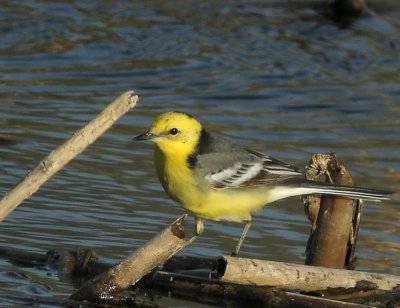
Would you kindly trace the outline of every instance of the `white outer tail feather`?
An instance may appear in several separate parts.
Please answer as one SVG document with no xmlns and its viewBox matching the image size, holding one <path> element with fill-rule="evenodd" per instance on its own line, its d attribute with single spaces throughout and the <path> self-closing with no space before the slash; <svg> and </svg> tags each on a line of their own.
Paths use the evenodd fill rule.
<svg viewBox="0 0 400 308">
<path fill-rule="evenodd" d="M 389 193 L 381 192 L 368 189 L 364 188 L 348 187 L 342 186 L 319 186 L 314 186 L 304 187 L 282 186 L 278 186 L 271 188 L 270 193 L 271 202 L 281 199 L 293 196 L 297 196 L 313 194 L 327 194 L 340 196 L 349 198 L 354 199 L 364 199 L 379 202 L 382 200 L 386 200 L 390 199 Z"/>
</svg>

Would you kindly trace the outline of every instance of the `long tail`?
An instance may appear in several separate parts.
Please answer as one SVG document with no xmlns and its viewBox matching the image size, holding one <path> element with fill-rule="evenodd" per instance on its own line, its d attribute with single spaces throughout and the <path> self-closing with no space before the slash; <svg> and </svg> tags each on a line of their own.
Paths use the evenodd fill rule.
<svg viewBox="0 0 400 308">
<path fill-rule="evenodd" d="M 328 194 L 335 195 L 357 199 L 366 199 L 376 201 L 389 200 L 392 192 L 367 188 L 359 187 L 354 187 L 334 185 L 332 184 L 307 181 L 304 185 L 306 188 L 315 190 L 314 193 Z"/>
<path fill-rule="evenodd" d="M 326 183 L 310 181 L 303 179 L 303 180 L 285 184 L 278 186 L 274 187 L 271 191 L 271 196 L 273 200 L 276 200 L 292 196 L 300 195 L 317 194 L 325 194 L 336 195 L 356 199 L 364 199 L 374 201 L 389 200 L 392 192 L 372 189 L 360 187 L 356 187 L 342 186 Z"/>
</svg>

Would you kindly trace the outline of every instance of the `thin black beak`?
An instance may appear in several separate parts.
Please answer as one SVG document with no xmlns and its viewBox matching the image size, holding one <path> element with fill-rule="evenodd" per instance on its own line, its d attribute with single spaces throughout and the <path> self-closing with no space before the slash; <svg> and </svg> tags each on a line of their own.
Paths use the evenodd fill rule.
<svg viewBox="0 0 400 308">
<path fill-rule="evenodd" d="M 156 137 L 157 136 L 149 132 L 146 132 L 146 133 L 139 135 L 133 138 L 133 140 L 138 141 L 150 140 Z"/>
</svg>

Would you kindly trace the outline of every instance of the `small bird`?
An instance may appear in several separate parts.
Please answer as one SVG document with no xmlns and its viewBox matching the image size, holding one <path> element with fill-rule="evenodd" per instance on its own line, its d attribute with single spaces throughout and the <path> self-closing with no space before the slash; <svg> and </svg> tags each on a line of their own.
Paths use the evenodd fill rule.
<svg viewBox="0 0 400 308">
<path fill-rule="evenodd" d="M 210 133 L 191 115 L 181 112 L 166 112 L 156 118 L 147 132 L 134 138 L 134 140 L 151 140 L 157 145 L 154 154 L 155 170 L 164 189 L 170 197 L 195 216 L 196 222 L 196 231 L 199 236 L 204 230 L 203 219 L 232 221 L 245 223 L 244 229 L 233 254 L 238 255 L 240 248 L 251 225 L 251 214 L 274 201 L 292 196 L 320 193 L 359 199 L 368 199 L 378 201 L 390 198 L 390 192 L 374 190 L 366 188 L 348 187 L 306 180 L 299 169 L 291 165 L 255 151 L 243 148 L 228 140 Z"/>
</svg>

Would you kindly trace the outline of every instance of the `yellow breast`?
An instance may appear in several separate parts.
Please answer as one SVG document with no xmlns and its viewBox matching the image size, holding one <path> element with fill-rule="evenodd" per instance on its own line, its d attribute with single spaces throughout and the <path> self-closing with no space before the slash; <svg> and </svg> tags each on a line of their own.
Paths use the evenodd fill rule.
<svg viewBox="0 0 400 308">
<path fill-rule="evenodd" d="M 227 220 L 240 222 L 251 218 L 251 213 L 263 207 L 268 201 L 268 195 L 264 189 L 253 189 L 249 190 L 237 189 L 215 189 L 210 186 L 204 181 L 194 178 L 192 171 L 187 165 L 187 162 L 179 160 L 179 155 L 173 159 L 168 160 L 160 150 L 156 149 L 155 154 L 155 162 L 157 174 L 161 183 L 165 190 L 171 198 L 179 203 L 187 210 L 200 217 L 213 220 Z"/>
<path fill-rule="evenodd" d="M 164 189 L 171 198 L 179 203 L 188 210 L 192 211 L 192 208 L 197 207 L 193 204 L 197 203 L 200 198 L 200 189 L 196 183 L 191 171 L 188 167 L 185 158 L 180 157 L 177 155 L 172 159 L 168 159 L 157 147 L 154 154 L 155 156 L 155 166 L 158 177 Z"/>
</svg>

